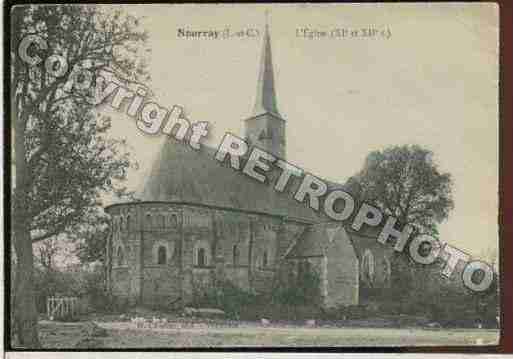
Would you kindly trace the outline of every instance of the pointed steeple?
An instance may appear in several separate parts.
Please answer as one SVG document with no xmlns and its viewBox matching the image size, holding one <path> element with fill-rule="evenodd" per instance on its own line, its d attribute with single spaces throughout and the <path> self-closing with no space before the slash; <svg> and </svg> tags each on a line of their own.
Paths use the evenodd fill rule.
<svg viewBox="0 0 513 359">
<path fill-rule="evenodd" d="M 266 20 L 265 32 L 264 34 L 257 88 L 256 100 L 252 115 L 244 120 L 245 132 L 245 138 L 251 146 L 255 146 L 268 152 L 282 159 L 286 158 L 286 122 L 280 114 L 277 107 L 274 77 L 268 21 Z"/>
<path fill-rule="evenodd" d="M 257 87 L 256 101 L 253 112 L 253 116 L 258 116 L 265 113 L 271 113 L 280 117 L 276 101 L 276 96 L 274 80 L 274 74 L 270 39 L 268 21 L 266 12 L 266 22 L 260 65 Z"/>
</svg>

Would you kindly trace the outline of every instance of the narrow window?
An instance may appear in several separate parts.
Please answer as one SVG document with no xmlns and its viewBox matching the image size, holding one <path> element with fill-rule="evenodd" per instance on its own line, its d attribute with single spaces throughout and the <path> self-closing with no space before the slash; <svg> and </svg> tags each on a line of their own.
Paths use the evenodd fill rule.
<svg viewBox="0 0 513 359">
<path fill-rule="evenodd" d="M 265 250 L 263 254 L 262 267 L 265 268 L 268 266 L 268 252 L 266 251 Z"/>
<path fill-rule="evenodd" d="M 206 260 L 205 256 L 206 256 L 205 250 L 204 248 L 200 248 L 198 249 L 197 258 L 197 265 L 200 267 L 205 267 L 206 265 Z"/>
<path fill-rule="evenodd" d="M 160 222 L 159 224 L 161 228 L 165 228 L 165 218 L 164 214 L 160 214 L 159 217 L 159 222 Z"/>
<path fill-rule="evenodd" d="M 239 265 L 239 250 L 237 245 L 234 245 L 233 248 L 233 265 L 235 266 Z"/>
<path fill-rule="evenodd" d="M 127 215 L 126 222 L 126 227 L 129 232 L 131 228 L 129 227 L 131 227 L 130 224 L 130 215 Z"/>
<path fill-rule="evenodd" d="M 374 279 L 374 257 L 371 251 L 370 250 L 366 250 L 363 257 L 362 270 L 362 275 L 364 282 L 370 286 L 372 286 Z"/>
<path fill-rule="evenodd" d="M 174 228 L 175 227 L 177 227 L 178 223 L 176 214 L 172 214 L 170 217 L 170 226 Z"/>
<path fill-rule="evenodd" d="M 117 256 L 117 262 L 118 266 L 122 266 L 124 262 L 124 257 L 123 250 L 121 246 L 118 247 Z"/>
<path fill-rule="evenodd" d="M 146 215 L 146 226 L 147 228 L 151 228 L 151 222 L 152 220 L 151 215 L 152 214 L 148 213 Z"/>
<path fill-rule="evenodd" d="M 165 247 L 163 246 L 159 246 L 158 251 L 158 264 L 161 265 L 166 264 L 167 262 L 167 252 Z"/>
<path fill-rule="evenodd" d="M 384 259 L 383 257 L 383 283 L 385 287 L 390 287 L 391 281 L 391 265 L 389 260 L 385 257 Z"/>
</svg>

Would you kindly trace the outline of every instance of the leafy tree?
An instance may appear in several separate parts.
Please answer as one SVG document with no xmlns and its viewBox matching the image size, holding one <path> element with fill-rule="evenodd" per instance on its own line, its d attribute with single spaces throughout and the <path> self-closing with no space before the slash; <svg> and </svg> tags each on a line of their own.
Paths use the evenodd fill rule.
<svg viewBox="0 0 513 359">
<path fill-rule="evenodd" d="M 47 272 L 51 272 L 55 266 L 55 256 L 59 253 L 59 248 L 57 244 L 57 238 L 53 237 L 43 241 L 42 240 L 39 246 L 35 249 L 38 257 L 40 266 Z"/>
<path fill-rule="evenodd" d="M 121 149 L 125 143 L 107 138 L 111 120 L 96 113 L 93 98 L 95 87 L 91 85 L 91 91 L 69 91 L 69 83 L 84 81 L 83 76 L 77 76 L 78 70 L 85 69 L 93 74 L 93 85 L 99 73 L 107 73 L 122 81 L 141 81 L 146 79 L 144 58 L 141 53 L 148 35 L 139 29 L 139 20 L 112 8 L 93 5 L 72 5 L 44 6 L 15 6 L 11 12 L 11 116 L 14 140 L 13 149 L 14 176 L 12 220 L 14 250 L 16 254 L 15 311 L 15 329 L 21 346 L 38 348 L 37 315 L 34 298 L 33 258 L 32 243 L 68 232 L 72 233 L 99 214 L 100 195 L 105 192 L 123 193 L 122 182 L 130 165 L 129 153 Z M 44 66 L 44 62 L 34 66 L 21 59 L 18 52 L 21 41 L 28 35 L 36 35 L 46 41 L 47 49 L 35 46 L 29 49 L 43 60 L 53 54 L 62 56 L 69 66 L 61 76 L 56 76 Z"/>
<path fill-rule="evenodd" d="M 440 172 L 437 165 L 433 160 L 432 152 L 417 145 L 391 146 L 381 151 L 371 152 L 367 157 L 362 170 L 348 181 L 349 190 L 361 200 L 376 206 L 385 214 L 397 218 L 399 223 L 412 225 L 417 233 L 428 234 L 438 238 L 437 225 L 447 218 L 454 205 L 451 192 L 452 182 L 450 174 Z M 415 266 L 413 262 L 405 252 L 399 253 L 395 251 L 391 260 L 392 268 L 392 276 L 391 281 L 395 301 L 402 299 L 408 302 L 411 292 L 415 290 L 413 285 L 414 275 L 422 277 L 426 274 L 421 266 Z"/>
<path fill-rule="evenodd" d="M 78 245 L 76 246 L 75 253 L 83 264 L 98 262 L 104 263 L 105 259 L 107 239 L 111 232 L 110 221 L 108 216 L 104 213 L 95 216 L 89 221 L 80 226 L 74 234 L 72 238 Z"/>
<path fill-rule="evenodd" d="M 363 169 L 355 176 L 350 179 L 349 185 L 359 198 L 378 207 L 384 214 L 396 217 L 400 223 L 413 225 L 419 233 L 438 236 L 437 225 L 447 218 L 454 205 L 451 192 L 452 182 L 450 174 L 440 172 L 433 160 L 432 152 L 417 145 L 392 146 L 381 151 L 374 151 L 367 156 Z"/>
</svg>

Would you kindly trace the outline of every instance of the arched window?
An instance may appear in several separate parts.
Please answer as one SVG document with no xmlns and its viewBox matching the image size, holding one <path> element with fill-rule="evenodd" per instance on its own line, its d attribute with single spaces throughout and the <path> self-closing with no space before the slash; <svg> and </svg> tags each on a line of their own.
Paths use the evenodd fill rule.
<svg viewBox="0 0 513 359">
<path fill-rule="evenodd" d="M 159 240 L 154 243 L 152 247 L 152 253 L 153 263 L 157 265 L 165 265 L 171 262 L 173 258 L 174 252 L 174 242 L 166 240 Z"/>
<path fill-rule="evenodd" d="M 158 249 L 158 262 L 156 262 L 160 265 L 166 264 L 167 262 L 167 251 L 166 247 L 162 246 L 159 246 Z"/>
<path fill-rule="evenodd" d="M 145 217 L 145 227 L 147 228 L 151 228 L 152 222 L 152 218 L 150 213 L 147 213 Z"/>
<path fill-rule="evenodd" d="M 131 222 L 130 224 L 131 216 L 129 215 L 127 215 L 126 220 L 126 227 L 127 231 L 130 231 L 131 227 Z"/>
<path fill-rule="evenodd" d="M 266 249 L 263 253 L 262 262 L 262 267 L 264 268 L 268 267 L 268 253 Z"/>
<path fill-rule="evenodd" d="M 125 229 L 124 226 L 124 217 L 122 216 L 120 216 L 120 230 L 124 230 Z"/>
<path fill-rule="evenodd" d="M 199 248 L 197 252 L 197 265 L 200 267 L 205 267 L 206 265 L 206 252 L 204 248 Z"/>
<path fill-rule="evenodd" d="M 371 251 L 367 249 L 364 253 L 362 263 L 362 270 L 361 268 L 362 275 L 362 279 L 367 285 L 372 286 L 372 285 L 374 281 L 374 257 Z"/>
<path fill-rule="evenodd" d="M 124 263 L 124 255 L 122 246 L 119 246 L 117 252 L 117 264 L 118 266 L 122 266 Z"/>
<path fill-rule="evenodd" d="M 195 266 L 200 267 L 208 267 L 210 264 L 210 257 L 211 255 L 209 242 L 206 240 L 195 240 L 194 248 L 193 253 L 193 261 Z M 190 238 L 194 240 L 193 237 Z"/>
<path fill-rule="evenodd" d="M 235 266 L 239 265 L 239 259 L 240 255 L 239 250 L 237 245 L 234 245 L 233 248 L 233 254 L 232 252 L 233 258 L 233 265 Z"/>
<path fill-rule="evenodd" d="M 175 214 L 171 214 L 170 219 L 170 226 L 173 228 L 177 227 L 178 225 L 177 215 Z"/>
</svg>

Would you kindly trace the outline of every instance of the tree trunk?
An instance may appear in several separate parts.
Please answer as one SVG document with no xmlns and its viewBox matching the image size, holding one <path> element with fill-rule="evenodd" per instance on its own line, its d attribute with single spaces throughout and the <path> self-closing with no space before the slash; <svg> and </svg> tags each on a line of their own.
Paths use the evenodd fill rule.
<svg viewBox="0 0 513 359">
<path fill-rule="evenodd" d="M 20 346 L 28 348 L 40 348 L 37 325 L 37 318 L 38 314 L 36 309 L 33 276 L 33 262 L 32 245 L 29 231 L 22 229 L 20 225 L 16 225 L 15 234 L 15 247 L 17 259 L 16 276 L 15 303 L 11 304 L 15 306 L 15 323 L 18 340 Z"/>
<path fill-rule="evenodd" d="M 33 260 L 33 253 L 32 242 L 30 234 L 30 221 L 28 217 L 28 202 L 27 189 L 28 177 L 25 141 L 25 123 L 24 119 L 15 117 L 15 169 L 16 185 L 14 193 L 13 220 L 13 238 L 17 261 L 15 279 L 16 277 L 15 302 L 10 304 L 14 306 L 15 318 L 15 326 L 19 344 L 24 347 L 31 348 L 40 348 L 37 324 L 38 314 L 36 309 L 34 285 Z"/>
</svg>

